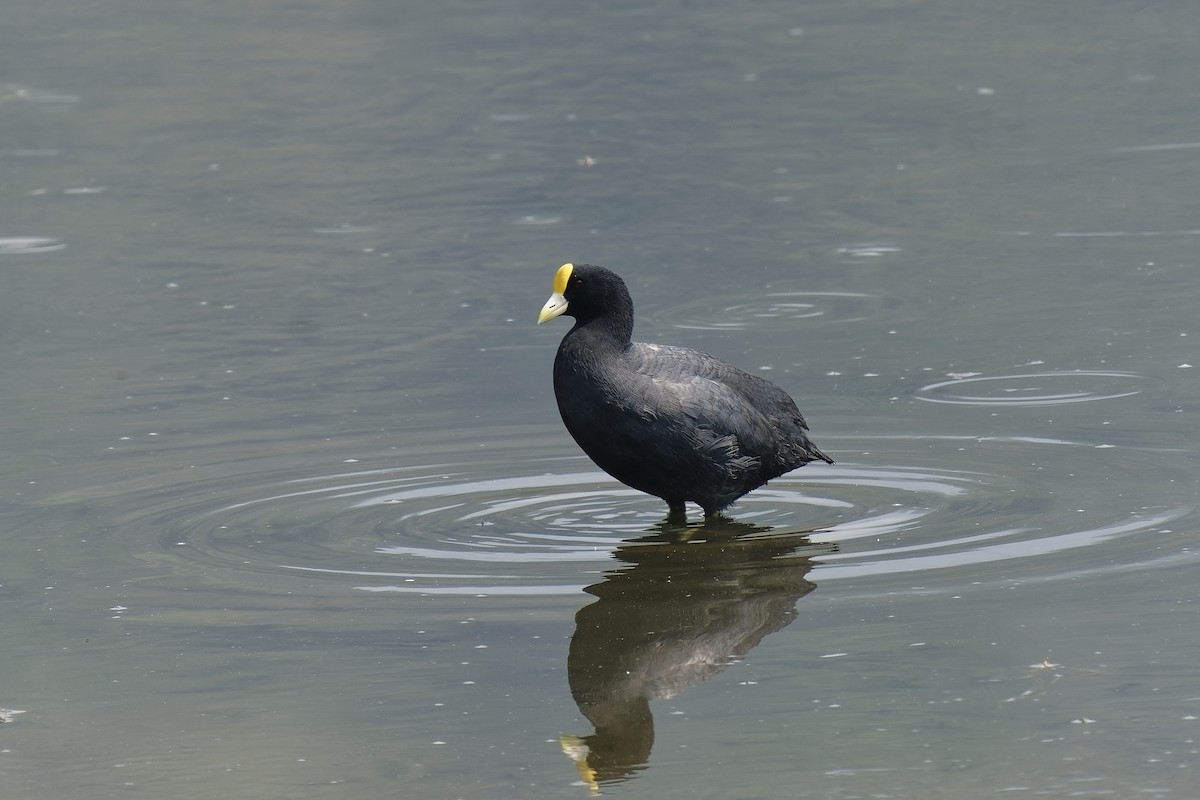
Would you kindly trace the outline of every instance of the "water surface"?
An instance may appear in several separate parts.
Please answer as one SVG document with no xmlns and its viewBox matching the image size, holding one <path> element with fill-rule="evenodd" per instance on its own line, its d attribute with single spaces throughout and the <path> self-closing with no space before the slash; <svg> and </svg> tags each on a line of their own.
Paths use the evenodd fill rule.
<svg viewBox="0 0 1200 800">
<path fill-rule="evenodd" d="M 0 364 L 4 377 L 0 720 L 0 780 L 11 798 L 215 797 L 735 797 L 1192 796 L 1197 755 L 1197 383 L 1194 47 L 1197 11 L 1117 3 L 923 3 L 607 4 L 210 4 L 184 10 L 127 0 L 97 6 L 56 0 L 9 13 L 0 91 Z M 664 527 L 664 504 L 612 482 L 581 455 L 557 419 L 548 372 L 564 323 L 532 324 L 562 262 L 599 262 L 625 275 L 635 297 L 639 338 L 704 348 L 787 387 L 838 464 L 805 467 L 742 499 L 719 524 Z"/>
</svg>

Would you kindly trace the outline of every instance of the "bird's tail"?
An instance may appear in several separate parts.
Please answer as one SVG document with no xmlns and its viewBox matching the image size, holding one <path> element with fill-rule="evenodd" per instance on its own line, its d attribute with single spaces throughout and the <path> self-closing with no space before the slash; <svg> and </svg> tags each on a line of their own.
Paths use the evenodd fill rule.
<svg viewBox="0 0 1200 800">
<path fill-rule="evenodd" d="M 834 464 L 834 460 L 810 442 L 806 450 L 806 454 L 808 457 L 808 461 L 821 460 L 830 465 Z"/>
</svg>

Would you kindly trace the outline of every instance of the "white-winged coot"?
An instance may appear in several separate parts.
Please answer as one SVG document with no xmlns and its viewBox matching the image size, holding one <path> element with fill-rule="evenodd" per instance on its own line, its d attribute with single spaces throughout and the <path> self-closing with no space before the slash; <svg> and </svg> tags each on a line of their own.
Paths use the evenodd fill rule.
<svg viewBox="0 0 1200 800">
<path fill-rule="evenodd" d="M 667 501 L 670 519 L 685 519 L 685 500 L 698 504 L 708 518 L 770 480 L 814 460 L 834 462 L 808 439 L 806 422 L 791 397 L 780 387 L 702 352 L 686 348 L 631 341 L 634 318 L 632 299 L 622 278 L 601 266 L 567 264 L 556 271 L 552 294 L 538 315 L 539 324 L 564 314 L 575 318 L 575 324 L 562 340 L 554 362 L 553 383 L 559 411 L 569 433 L 597 465 L 620 482 Z"/>
</svg>

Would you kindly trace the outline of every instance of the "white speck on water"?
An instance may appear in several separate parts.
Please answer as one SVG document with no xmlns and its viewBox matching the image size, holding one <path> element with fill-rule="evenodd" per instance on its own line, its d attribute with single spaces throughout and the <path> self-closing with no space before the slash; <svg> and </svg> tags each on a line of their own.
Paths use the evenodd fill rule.
<svg viewBox="0 0 1200 800">
<path fill-rule="evenodd" d="M 562 220 L 562 216 L 542 215 L 526 215 L 517 219 L 514 224 L 521 225 L 551 225 L 560 223 Z"/>
</svg>

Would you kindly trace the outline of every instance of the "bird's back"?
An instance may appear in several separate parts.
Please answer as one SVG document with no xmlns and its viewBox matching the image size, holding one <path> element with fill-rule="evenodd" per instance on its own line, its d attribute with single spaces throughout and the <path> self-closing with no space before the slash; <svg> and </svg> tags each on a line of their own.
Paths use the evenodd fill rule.
<svg viewBox="0 0 1200 800">
<path fill-rule="evenodd" d="M 555 388 L 564 422 L 580 446 L 601 468 L 628 485 L 675 503 L 687 500 L 699 503 L 708 512 L 716 511 L 770 480 L 815 459 L 833 462 L 807 439 L 805 421 L 789 395 L 777 386 L 697 350 L 639 342 L 599 352 L 587 342 L 571 342 L 570 335 L 564 340 L 555 364 Z"/>
</svg>

